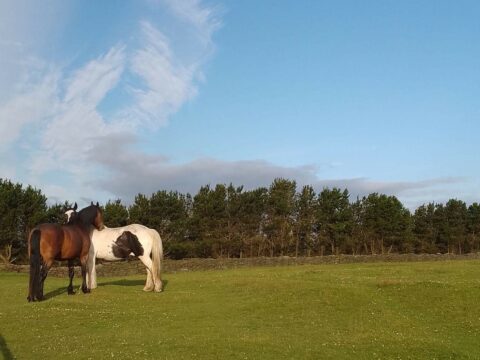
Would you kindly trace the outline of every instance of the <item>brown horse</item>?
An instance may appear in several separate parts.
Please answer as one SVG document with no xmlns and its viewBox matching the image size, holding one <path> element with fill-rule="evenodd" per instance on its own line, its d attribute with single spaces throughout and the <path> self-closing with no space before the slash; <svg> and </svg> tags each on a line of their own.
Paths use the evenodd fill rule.
<svg viewBox="0 0 480 360">
<path fill-rule="evenodd" d="M 87 263 L 93 228 L 100 230 L 104 228 L 103 219 L 103 215 L 98 203 L 95 206 L 92 201 L 91 205 L 79 211 L 77 215 L 71 218 L 67 225 L 51 224 L 41 224 L 35 227 L 30 233 L 28 241 L 28 248 L 30 260 L 30 273 L 28 301 L 40 301 L 44 299 L 43 290 L 45 280 L 54 260 L 67 260 L 68 262 L 70 283 L 67 289 L 69 294 L 74 294 L 72 282 L 74 274 L 74 260 L 80 258 L 82 277 L 82 291 L 86 293 L 90 292 L 87 286 L 86 281 Z"/>
</svg>

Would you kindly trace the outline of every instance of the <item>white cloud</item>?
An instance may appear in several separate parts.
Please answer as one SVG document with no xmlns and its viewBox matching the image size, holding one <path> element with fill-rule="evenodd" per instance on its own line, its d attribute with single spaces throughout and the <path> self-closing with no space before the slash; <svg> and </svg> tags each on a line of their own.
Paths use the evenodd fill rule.
<svg viewBox="0 0 480 360">
<path fill-rule="evenodd" d="M 221 27 L 222 23 L 218 15 L 220 11 L 218 7 L 214 8 L 205 6 L 198 0 L 186 0 L 182 1 L 170 0 L 163 0 L 162 2 L 166 4 L 176 16 L 188 23 L 193 27 L 193 32 L 201 42 L 203 46 L 210 46 L 211 45 L 213 33 Z"/>
<path fill-rule="evenodd" d="M 196 64 L 183 65 L 173 53 L 168 40 L 165 35 L 148 22 L 142 23 L 143 46 L 135 52 L 131 61 L 131 70 L 142 79 L 145 86 L 141 89 L 135 89 L 135 105 L 129 109 L 131 118 L 135 118 L 150 126 L 157 126 L 165 124 L 169 115 L 177 111 L 181 105 L 196 95 L 197 91 L 194 81 L 194 75 L 196 71 Z"/>
<path fill-rule="evenodd" d="M 120 78 L 125 61 L 122 47 L 114 47 L 104 55 L 88 63 L 83 67 L 74 72 L 72 76 L 65 80 L 65 96 L 58 96 L 45 103 L 57 110 L 53 113 L 47 112 L 43 115 L 48 118 L 47 126 L 41 131 L 40 148 L 32 152 L 30 170 L 33 175 L 40 175 L 45 172 L 58 169 L 77 174 L 88 173 L 84 170 L 86 166 L 83 162 L 85 157 L 83 152 L 92 146 L 92 139 L 100 136 L 104 136 L 115 130 L 115 123 L 108 126 L 102 116 L 97 110 L 98 105 L 109 91 L 114 88 Z M 58 88 L 60 84 L 56 84 L 51 87 Z"/>
<path fill-rule="evenodd" d="M 55 70 L 43 75 L 39 82 L 31 84 L 29 83 L 23 85 L 17 96 L 0 105 L 0 134 L 2 134 L 2 143 L 0 146 L 3 150 L 18 138 L 22 129 L 26 126 L 52 116 L 56 110 L 56 98 L 58 79 L 58 74 Z"/>
<path fill-rule="evenodd" d="M 64 101 L 67 105 L 73 102 L 77 103 L 81 102 L 91 106 L 96 107 L 105 96 L 118 82 L 124 70 L 125 58 L 125 50 L 124 46 L 115 46 L 109 50 L 106 54 L 90 62 L 82 68 L 76 71 L 68 81 L 66 93 Z"/>
</svg>

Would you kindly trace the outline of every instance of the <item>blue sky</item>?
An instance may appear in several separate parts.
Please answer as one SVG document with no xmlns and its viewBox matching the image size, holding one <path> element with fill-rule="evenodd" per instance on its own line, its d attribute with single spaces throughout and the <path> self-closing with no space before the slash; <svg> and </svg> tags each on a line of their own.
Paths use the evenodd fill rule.
<svg viewBox="0 0 480 360">
<path fill-rule="evenodd" d="M 200 1 L 196 0 L 94 1 L 4 1 L 0 2 L 0 136 L 5 140 L 0 146 L 0 177 L 40 187 L 52 202 L 121 199 L 128 203 L 139 192 L 147 194 L 162 189 L 195 193 L 202 184 L 231 183 L 248 187 L 268 186 L 275 177 L 287 177 L 320 190 L 325 186 L 348 188 L 353 197 L 375 192 L 395 195 L 410 208 L 426 202 L 459 198 L 469 203 L 480 200 L 480 168 L 477 161 L 477 140 L 480 128 L 480 44 L 480 3 L 473 1 Z"/>
</svg>

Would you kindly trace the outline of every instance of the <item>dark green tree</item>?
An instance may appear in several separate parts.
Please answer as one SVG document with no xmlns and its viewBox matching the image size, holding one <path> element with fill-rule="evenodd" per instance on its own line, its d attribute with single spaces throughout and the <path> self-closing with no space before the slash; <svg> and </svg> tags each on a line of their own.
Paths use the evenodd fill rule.
<svg viewBox="0 0 480 360">
<path fill-rule="evenodd" d="M 434 253 L 438 252 L 436 241 L 437 235 L 437 231 L 435 227 L 435 203 L 430 203 L 427 205 L 422 205 L 416 209 L 412 219 L 413 223 L 414 246 L 415 252 L 422 253 Z"/>
<path fill-rule="evenodd" d="M 224 243 L 224 247 L 227 257 L 242 257 L 244 252 L 242 240 L 242 215 L 243 209 L 242 198 L 243 186 L 236 187 L 231 184 L 226 189 L 226 225 Z"/>
<path fill-rule="evenodd" d="M 295 214 L 295 206 L 296 182 L 285 179 L 278 178 L 273 181 L 269 189 L 266 210 L 266 223 L 264 231 L 267 236 L 268 244 L 268 255 L 271 256 L 288 254 L 293 246 L 294 242 L 293 237 L 293 229 Z"/>
<path fill-rule="evenodd" d="M 41 191 L 30 186 L 24 189 L 20 183 L 15 184 L 8 180 L 0 179 L 0 251 L 5 251 L 10 254 L 17 254 L 21 252 L 23 257 L 26 257 L 27 238 L 30 231 L 34 226 L 45 221 L 46 215 L 46 198 Z"/>
<path fill-rule="evenodd" d="M 177 239 L 182 237 L 181 232 L 179 232 L 178 226 L 173 226 L 179 221 L 184 221 L 187 216 L 187 212 L 185 201 L 185 197 L 177 192 L 169 191 L 171 192 L 165 191 L 158 191 L 151 196 L 150 201 L 150 217 L 152 225 L 166 238 L 171 239 L 177 238 Z"/>
<path fill-rule="evenodd" d="M 158 191 L 150 197 L 151 225 L 158 231 L 162 238 L 166 253 L 173 258 L 179 258 L 188 256 L 192 249 L 186 243 L 188 235 L 189 213 L 188 204 L 188 200 L 189 195 L 186 196 L 177 192 L 169 191 Z"/>
<path fill-rule="evenodd" d="M 72 204 L 67 201 L 66 200 L 63 204 L 59 204 L 57 203 L 48 207 L 45 216 L 45 222 L 48 223 L 52 223 L 65 224 L 67 220 L 65 213 L 66 210 L 73 208 L 73 204 Z"/>
<path fill-rule="evenodd" d="M 19 224 L 21 209 L 18 205 L 22 203 L 22 188 L 21 184 L 15 184 L 8 180 L 0 179 L 0 245 L 2 248 L 13 243 L 14 241 L 18 241 L 19 235 L 20 224 Z"/>
<path fill-rule="evenodd" d="M 450 251 L 449 246 L 450 239 L 449 232 L 450 234 L 448 223 L 447 223 L 445 207 L 442 203 L 437 203 L 439 204 L 435 204 L 435 209 L 433 219 L 434 228 L 435 236 L 435 244 L 438 252 L 442 253 L 446 253 Z"/>
<path fill-rule="evenodd" d="M 142 194 L 138 194 L 135 198 L 134 202 L 128 209 L 129 216 L 130 218 L 129 223 L 136 223 L 144 225 L 150 227 L 152 227 L 151 219 L 150 215 L 151 211 L 150 206 L 150 200 L 146 196 Z"/>
<path fill-rule="evenodd" d="M 240 195 L 240 208 L 239 217 L 240 227 L 239 231 L 242 239 L 242 253 L 248 254 L 249 257 L 261 256 L 266 246 L 266 235 L 264 231 L 266 216 L 265 218 L 268 193 L 268 189 L 264 188 L 258 188 L 254 190 L 242 192 Z"/>
<path fill-rule="evenodd" d="M 357 200 L 350 205 L 352 213 L 352 235 L 349 242 L 351 253 L 355 255 L 363 253 L 368 255 L 371 251 L 370 244 L 370 238 L 369 230 L 364 226 L 365 220 L 365 205 L 363 201 L 357 198 Z"/>
<path fill-rule="evenodd" d="M 446 233 L 448 244 L 448 250 L 449 252 L 462 254 L 466 243 L 468 211 L 465 202 L 455 199 L 450 199 L 446 204 L 444 209 L 446 224 Z"/>
<path fill-rule="evenodd" d="M 198 193 L 194 196 L 191 223 L 191 229 L 192 237 L 195 242 L 195 246 L 197 250 L 198 256 L 224 256 L 225 246 L 225 239 L 227 236 L 227 227 L 226 186 L 222 184 L 218 184 L 213 191 L 209 185 L 201 187 Z"/>
<path fill-rule="evenodd" d="M 22 241 L 22 237 L 25 233 L 22 229 L 22 188 L 22 184 L 15 184 L 8 180 L 0 179 L 0 252 L 5 261 L 11 261 L 12 251 L 15 253 L 15 248 L 22 248 L 24 244 Z"/>
<path fill-rule="evenodd" d="M 307 185 L 302 188 L 301 192 L 297 195 L 295 209 L 296 214 L 295 219 L 295 256 L 304 255 L 311 255 L 312 251 L 318 250 L 317 247 L 317 232 L 315 231 L 316 207 L 316 195 L 313 187 Z"/>
<path fill-rule="evenodd" d="M 480 204 L 475 202 L 468 207 L 467 229 L 468 237 L 467 239 L 469 246 L 468 250 L 471 252 L 478 252 L 480 249 Z"/>
<path fill-rule="evenodd" d="M 373 254 L 378 252 L 383 253 L 394 251 L 409 251 L 411 246 L 411 218 L 410 213 L 396 197 L 377 193 L 373 193 L 362 199 L 364 210 L 364 221 L 363 225 L 366 229 L 365 233 L 371 237 L 371 242 L 370 249 Z"/>
<path fill-rule="evenodd" d="M 347 241 L 351 235 L 353 223 L 353 216 L 349 201 L 349 194 L 347 189 L 342 191 L 337 188 L 330 189 L 324 188 L 318 197 L 317 226 L 320 237 L 323 241 L 329 245 L 331 254 L 337 254 L 346 249 Z"/>
<path fill-rule="evenodd" d="M 22 239 L 26 239 L 30 231 L 35 225 L 45 222 L 47 208 L 46 204 L 47 200 L 46 196 L 42 194 L 41 190 L 28 186 L 22 191 L 22 196 L 20 210 L 21 211 L 20 224 L 23 230 L 23 234 L 21 236 Z"/>
<path fill-rule="evenodd" d="M 127 225 L 129 218 L 129 214 L 126 206 L 122 204 L 120 198 L 115 200 L 108 200 L 103 210 L 103 214 L 104 220 L 105 225 L 109 227 L 121 227 Z"/>
</svg>

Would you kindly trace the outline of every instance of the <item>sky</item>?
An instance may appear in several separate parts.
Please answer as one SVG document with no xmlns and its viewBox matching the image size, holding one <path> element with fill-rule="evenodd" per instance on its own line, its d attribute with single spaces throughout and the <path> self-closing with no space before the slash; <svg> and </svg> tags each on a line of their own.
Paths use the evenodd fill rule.
<svg viewBox="0 0 480 360">
<path fill-rule="evenodd" d="M 319 192 L 325 187 L 348 188 L 352 200 L 373 192 L 396 196 L 411 210 L 424 203 L 460 199 L 468 203 L 480 202 L 480 174 L 478 142 L 480 131 L 480 1 L 405 0 L 351 1 L 343 0 L 263 1 L 139 0 L 123 1 L 1 0 L 0 11 L 0 177 L 41 189 L 51 203 L 76 202 L 80 204 L 118 199 L 129 205 L 138 193 L 149 195 L 159 190 L 174 190 L 195 194 L 203 184 L 232 183 L 250 189 L 270 185 L 277 176 L 297 181 L 298 189 L 310 184 Z"/>
</svg>

